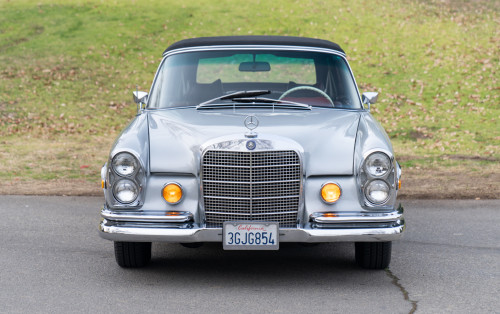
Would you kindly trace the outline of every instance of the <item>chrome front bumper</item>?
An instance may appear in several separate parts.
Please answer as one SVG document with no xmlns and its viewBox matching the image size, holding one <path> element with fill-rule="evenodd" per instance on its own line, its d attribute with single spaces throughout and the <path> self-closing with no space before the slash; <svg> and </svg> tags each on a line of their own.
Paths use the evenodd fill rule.
<svg viewBox="0 0 500 314">
<path fill-rule="evenodd" d="M 301 242 L 308 243 L 331 242 L 376 242 L 397 240 L 402 234 L 405 228 L 403 209 L 400 205 L 397 211 L 386 213 L 353 213 L 343 212 L 339 213 L 337 218 L 323 219 L 316 219 L 311 216 L 311 221 L 300 228 L 280 229 L 279 242 Z M 162 216 L 151 216 L 149 220 L 146 215 L 140 216 L 125 214 L 116 214 L 104 208 L 101 213 L 101 221 L 99 225 L 99 233 L 102 238 L 114 241 L 137 242 L 167 242 L 182 243 L 205 242 L 222 242 L 222 228 L 207 228 L 178 217 L 173 218 Z"/>
</svg>

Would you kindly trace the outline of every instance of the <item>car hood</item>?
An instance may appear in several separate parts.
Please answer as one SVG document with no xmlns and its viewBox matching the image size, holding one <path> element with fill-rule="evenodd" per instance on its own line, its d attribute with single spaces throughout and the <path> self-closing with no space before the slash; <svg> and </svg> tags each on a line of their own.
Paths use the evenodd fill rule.
<svg viewBox="0 0 500 314">
<path fill-rule="evenodd" d="M 255 115 L 259 121 L 259 125 L 254 131 L 259 134 L 257 138 L 264 138 L 269 135 L 285 138 L 294 142 L 303 148 L 304 169 L 307 176 L 318 175 L 352 175 L 356 134 L 361 113 L 355 111 L 319 108 L 305 111 L 299 110 L 277 110 L 273 112 L 269 110 L 198 110 L 190 108 L 149 111 L 148 118 L 150 145 L 150 172 L 155 173 L 181 173 L 198 175 L 202 146 L 208 142 L 212 142 L 218 138 L 232 136 L 236 139 L 244 139 L 249 130 L 244 125 L 245 118 L 249 115 Z"/>
</svg>

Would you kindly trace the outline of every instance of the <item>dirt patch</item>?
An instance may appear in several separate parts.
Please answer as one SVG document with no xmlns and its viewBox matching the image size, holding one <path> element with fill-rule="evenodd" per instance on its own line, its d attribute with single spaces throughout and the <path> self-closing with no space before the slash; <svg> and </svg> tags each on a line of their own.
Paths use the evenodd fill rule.
<svg viewBox="0 0 500 314">
<path fill-rule="evenodd" d="M 496 172 L 492 173 L 477 172 L 457 171 L 456 169 L 444 170 L 424 171 L 420 169 L 409 169 L 403 172 L 402 187 L 398 197 L 402 199 L 496 199 L 500 198 L 500 173 Z"/>
<path fill-rule="evenodd" d="M 414 140 L 419 139 L 433 138 L 432 137 L 432 135 L 419 131 L 412 131 L 409 133 L 409 137 Z"/>
<path fill-rule="evenodd" d="M 404 199 L 496 199 L 500 198 L 500 173 L 496 172 L 490 173 L 480 172 L 468 173 L 464 174 L 464 171 L 458 171 L 457 169 L 424 171 L 420 169 L 406 169 L 403 174 L 402 187 L 397 198 Z M 83 180 L 75 180 L 66 179 L 62 180 L 34 180 L 26 181 L 18 180 L 0 183 L 0 194 L 25 195 L 56 195 L 79 196 L 103 196 L 100 181 L 90 182 Z"/>
<path fill-rule="evenodd" d="M 30 180 L 26 181 L 20 180 L 15 180 L 7 182 L 2 182 L 0 185 L 0 194 L 9 195 L 47 195 L 70 196 L 99 196 L 103 195 L 100 181 L 90 182 L 84 180 L 72 179 L 59 179 L 55 180 Z"/>
<path fill-rule="evenodd" d="M 500 11 L 500 6 L 498 1 L 484 0 L 420 0 L 419 2 L 427 5 L 433 9 L 433 11 L 445 10 L 451 13 L 455 13 L 459 12 L 463 13 L 486 12 L 490 10 L 496 11 L 496 12 Z"/>
<path fill-rule="evenodd" d="M 497 158 L 492 156 L 488 156 L 468 155 L 452 155 L 444 154 L 439 156 L 439 159 L 444 160 L 454 160 L 475 161 L 485 161 L 496 162 L 500 164 L 500 159 Z M 412 155 L 398 155 L 396 159 L 400 162 L 404 162 L 412 160 L 417 160 L 422 158 L 424 157 Z"/>
</svg>

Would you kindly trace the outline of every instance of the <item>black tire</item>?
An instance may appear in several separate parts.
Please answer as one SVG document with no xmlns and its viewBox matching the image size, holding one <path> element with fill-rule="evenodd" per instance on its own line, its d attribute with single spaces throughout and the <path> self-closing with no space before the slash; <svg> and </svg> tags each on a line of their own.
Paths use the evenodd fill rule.
<svg viewBox="0 0 500 314">
<path fill-rule="evenodd" d="M 203 242 L 194 242 L 190 243 L 180 243 L 183 247 L 190 248 L 198 248 L 202 246 L 203 244 Z"/>
<path fill-rule="evenodd" d="M 144 267 L 150 262 L 151 258 L 151 242 L 114 242 L 115 257 L 117 262 L 119 266 L 126 268 L 133 268 Z"/>
<path fill-rule="evenodd" d="M 358 265 L 364 268 L 371 269 L 384 269 L 388 267 L 390 263 L 391 257 L 392 246 L 392 242 L 355 242 L 355 258 Z"/>
</svg>

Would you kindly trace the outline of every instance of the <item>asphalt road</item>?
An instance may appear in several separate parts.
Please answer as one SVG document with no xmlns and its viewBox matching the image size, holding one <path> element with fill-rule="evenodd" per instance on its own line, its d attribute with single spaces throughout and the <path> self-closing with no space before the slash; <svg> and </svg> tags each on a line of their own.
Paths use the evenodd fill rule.
<svg viewBox="0 0 500 314">
<path fill-rule="evenodd" d="M 180 313 L 192 312 L 213 313 L 412 313 L 499 313 L 500 307 L 500 200 L 470 201 L 405 201 L 407 228 L 405 236 L 393 245 L 393 259 L 389 270 L 371 271 L 358 268 L 354 263 L 354 246 L 348 243 L 328 244 L 306 247 L 296 244 L 281 244 L 281 251 L 259 252 L 223 251 L 220 244 L 209 244 L 197 249 L 190 249 L 174 244 L 154 244 L 153 258 L 149 268 L 132 270 L 120 268 L 115 262 L 112 243 L 98 238 L 97 229 L 101 197 L 77 197 L 0 196 L 0 313 L 27 313 L 116 312 L 139 313 L 153 312 Z"/>
</svg>

